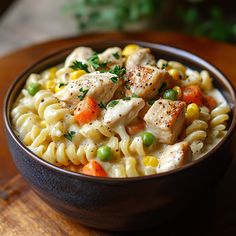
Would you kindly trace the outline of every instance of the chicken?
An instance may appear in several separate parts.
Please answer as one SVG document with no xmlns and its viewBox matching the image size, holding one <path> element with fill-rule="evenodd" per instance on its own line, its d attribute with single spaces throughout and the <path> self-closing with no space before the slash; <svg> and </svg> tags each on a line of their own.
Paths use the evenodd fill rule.
<svg viewBox="0 0 236 236">
<path fill-rule="evenodd" d="M 159 99 L 153 104 L 146 114 L 144 118 L 146 122 L 147 127 L 156 135 L 157 139 L 160 143 L 173 144 L 176 140 L 176 139 L 181 132 L 184 125 L 185 117 L 185 102 L 179 101 L 173 101 L 165 99 Z"/>
<path fill-rule="evenodd" d="M 141 98 L 130 98 L 130 100 L 121 100 L 123 99 L 115 100 L 111 101 L 107 106 L 107 110 L 105 112 L 103 119 L 103 123 L 108 126 L 111 127 L 115 126 L 119 124 L 126 124 L 133 120 L 138 114 L 145 104 L 144 100 Z M 113 105 L 109 105 L 112 104 L 113 102 Z"/>
<path fill-rule="evenodd" d="M 126 70 L 129 71 L 136 67 L 137 66 L 144 66 L 148 65 L 155 66 L 156 63 L 155 60 L 154 56 L 151 53 L 150 49 L 148 48 L 141 48 L 139 49 L 133 53 L 129 56 L 128 57 L 125 64 L 126 66 Z"/>
<path fill-rule="evenodd" d="M 126 96 L 130 96 L 133 92 L 134 93 L 139 97 L 141 97 L 147 99 L 151 99 L 158 95 L 158 91 L 164 83 L 169 84 L 167 83 L 171 81 L 171 77 L 166 70 L 157 69 L 156 67 L 150 66 L 136 66 L 135 68 L 126 74 L 127 80 L 127 82 L 130 88 L 126 90 Z"/>
<path fill-rule="evenodd" d="M 159 173 L 172 170 L 182 166 L 187 163 L 191 161 L 192 157 L 191 149 L 190 148 L 188 142 L 182 141 L 184 142 L 177 143 L 173 145 L 169 145 L 165 148 L 164 152 L 160 155 L 159 164 L 157 168 L 157 173 Z"/>
<path fill-rule="evenodd" d="M 79 61 L 85 64 L 87 63 L 89 58 L 93 55 L 94 51 L 91 48 L 87 47 L 79 47 L 75 49 L 74 49 L 70 55 L 66 58 L 65 63 L 65 67 L 70 67 L 68 66 L 72 65 L 75 60 Z"/>
<path fill-rule="evenodd" d="M 85 95 L 87 95 L 91 97 L 98 103 L 102 101 L 102 102 L 107 103 L 113 96 L 116 90 L 119 86 L 119 82 L 113 83 L 112 79 L 115 75 L 108 72 L 103 73 L 97 72 L 92 72 L 79 77 L 79 79 L 71 81 L 61 90 L 55 95 L 59 100 L 63 101 L 72 106 L 76 106 L 80 101 L 82 95 L 82 99 Z"/>
<path fill-rule="evenodd" d="M 99 59 L 99 61 L 104 62 L 108 62 L 109 66 L 109 67 L 113 68 L 116 65 L 120 66 L 121 68 L 123 65 L 122 51 L 121 48 L 117 47 L 112 47 L 107 49 L 102 53 L 98 55 Z"/>
</svg>

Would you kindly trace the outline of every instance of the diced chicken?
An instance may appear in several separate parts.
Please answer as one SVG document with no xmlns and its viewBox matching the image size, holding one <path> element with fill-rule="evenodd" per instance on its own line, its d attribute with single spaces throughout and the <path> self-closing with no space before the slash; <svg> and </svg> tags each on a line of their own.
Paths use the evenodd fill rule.
<svg viewBox="0 0 236 236">
<path fill-rule="evenodd" d="M 114 100 L 112 101 L 116 101 L 117 104 L 111 107 L 110 108 L 108 103 L 107 109 L 105 112 L 103 119 L 104 124 L 111 127 L 120 124 L 126 124 L 133 120 L 138 114 L 145 104 L 144 100 L 141 98 L 132 98 L 129 100 L 121 100 L 123 99 L 118 100 Z"/>
<path fill-rule="evenodd" d="M 128 81 L 127 82 L 131 88 L 126 90 L 126 96 L 130 96 L 130 94 L 134 93 L 139 97 L 141 97 L 147 99 L 151 99 L 158 95 L 158 91 L 164 82 L 167 83 L 171 81 L 171 77 L 167 71 L 165 70 L 157 69 L 156 67 L 150 66 L 136 66 L 134 69 L 127 73 L 127 77 Z"/>
<path fill-rule="evenodd" d="M 167 146 L 163 153 L 161 155 L 159 160 L 159 164 L 157 170 L 158 173 L 169 171 L 177 168 L 182 166 L 187 163 L 191 161 L 192 157 L 191 149 L 190 148 L 188 142 L 187 142 L 183 141 L 185 142 L 175 143 L 177 144 Z"/>
<path fill-rule="evenodd" d="M 146 122 L 147 126 L 156 136 L 158 141 L 162 143 L 171 144 L 173 144 L 176 140 L 176 139 L 181 132 L 184 125 L 185 117 L 185 102 L 179 101 L 173 101 L 165 99 L 159 99 L 153 104 L 146 114 L 144 118 Z"/>
<path fill-rule="evenodd" d="M 126 70 L 129 71 L 133 69 L 137 66 L 144 66 L 148 65 L 155 66 L 156 63 L 155 60 L 154 56 L 151 53 L 150 49 L 148 48 L 140 48 L 140 49 L 133 53 L 129 56 L 128 57 L 126 61 Z"/>
<path fill-rule="evenodd" d="M 123 65 L 122 51 L 121 48 L 117 47 L 112 47 L 107 49 L 102 53 L 98 55 L 99 59 L 99 61 L 104 62 L 108 62 L 109 66 L 112 68 L 116 65 L 120 66 L 121 68 Z"/>
<path fill-rule="evenodd" d="M 112 74 L 108 72 L 103 73 L 97 72 L 92 72 L 79 77 L 79 79 L 72 81 L 67 85 L 60 91 L 56 93 L 56 97 L 60 100 L 65 102 L 70 105 L 75 106 L 78 104 L 83 96 L 87 95 L 91 97 L 98 102 L 98 103 L 102 101 L 102 102 L 107 103 L 113 96 L 116 90 L 119 86 L 119 83 L 116 83 L 112 82 L 111 78 L 114 78 L 114 74 Z"/>
<path fill-rule="evenodd" d="M 92 56 L 94 52 L 91 48 L 87 47 L 79 47 L 75 49 L 74 49 L 70 55 L 66 58 L 65 63 L 65 67 L 70 67 L 68 66 L 72 65 L 75 60 L 79 61 L 85 64 L 87 63 L 88 59 Z"/>
</svg>

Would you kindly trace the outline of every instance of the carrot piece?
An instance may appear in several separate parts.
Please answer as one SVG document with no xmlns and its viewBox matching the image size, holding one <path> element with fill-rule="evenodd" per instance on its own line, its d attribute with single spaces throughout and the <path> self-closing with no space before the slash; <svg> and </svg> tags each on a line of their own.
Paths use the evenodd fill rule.
<svg viewBox="0 0 236 236">
<path fill-rule="evenodd" d="M 188 104 L 193 103 L 195 103 L 200 106 L 202 105 L 202 93 L 200 87 L 197 85 L 189 85 L 191 86 L 183 87 L 182 90 L 182 100 L 184 101 Z"/>
<path fill-rule="evenodd" d="M 143 130 L 144 130 L 145 126 L 145 122 L 143 120 L 139 120 L 138 123 L 128 125 L 126 128 L 126 132 L 127 131 L 129 135 L 133 135 L 138 133 Z"/>
<path fill-rule="evenodd" d="M 209 110 L 213 110 L 217 105 L 217 103 L 215 99 L 211 96 L 206 95 L 204 96 L 203 97 L 203 103 Z"/>
<path fill-rule="evenodd" d="M 95 100 L 90 97 L 86 96 L 83 101 L 80 102 L 74 112 L 75 117 L 78 123 L 81 125 L 88 123 L 95 119 L 99 116 L 100 112 L 99 106 L 98 105 Z"/>
<path fill-rule="evenodd" d="M 93 160 L 92 159 L 89 163 L 82 168 L 82 173 L 88 175 L 95 176 L 106 177 L 108 176 L 104 169 L 103 168 L 97 161 Z"/>
</svg>

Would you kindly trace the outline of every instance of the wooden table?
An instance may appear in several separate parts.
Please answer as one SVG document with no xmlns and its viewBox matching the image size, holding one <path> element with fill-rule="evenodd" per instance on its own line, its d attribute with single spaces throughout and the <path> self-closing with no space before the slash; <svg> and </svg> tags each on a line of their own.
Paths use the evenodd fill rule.
<svg viewBox="0 0 236 236">
<path fill-rule="evenodd" d="M 18 173 L 12 162 L 3 130 L 2 116 L 1 115 L 0 130 L 1 153 L 0 172 L 0 235 L 103 235 L 124 235 L 124 233 L 113 233 L 103 232 L 72 223 L 51 209 L 39 199 L 27 185 Z M 16 77 L 20 73 L 31 64 L 46 55 L 68 46 L 79 44 L 82 45 L 89 40 L 91 42 L 98 40 L 125 39 L 129 38 L 133 39 L 159 43 L 163 43 L 182 48 L 197 54 L 211 62 L 224 72 L 236 86 L 236 47 L 232 45 L 217 42 L 202 38 L 195 38 L 188 36 L 175 33 L 159 32 L 147 32 L 145 33 L 139 33 L 125 34 L 115 33 L 92 35 L 62 39 L 52 41 L 22 49 L 15 52 L 0 59 L 0 89 L 1 99 L 0 108 L 2 112 L 3 101 L 6 91 L 11 83 Z M 177 235 L 178 233 L 192 235 L 236 235 L 236 189 L 235 185 L 236 175 L 236 162 L 234 158 L 233 163 L 225 176 L 210 196 L 206 196 L 206 201 L 201 205 L 189 210 L 189 213 L 181 219 L 176 219 L 159 228 L 142 234 Z"/>
</svg>

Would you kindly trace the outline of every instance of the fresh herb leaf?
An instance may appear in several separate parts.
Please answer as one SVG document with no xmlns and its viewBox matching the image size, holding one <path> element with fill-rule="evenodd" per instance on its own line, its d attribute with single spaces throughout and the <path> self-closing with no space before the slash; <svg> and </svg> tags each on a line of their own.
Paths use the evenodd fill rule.
<svg viewBox="0 0 236 236">
<path fill-rule="evenodd" d="M 113 83 L 117 83 L 118 79 L 118 77 L 114 77 L 110 78 Z"/>
<path fill-rule="evenodd" d="M 154 100 L 149 100 L 148 103 L 150 106 L 154 104 L 156 100 L 152 99 Z"/>
<path fill-rule="evenodd" d="M 71 66 L 70 64 L 70 68 L 74 69 L 75 70 L 81 69 L 82 70 L 87 71 L 85 72 L 89 73 L 88 69 L 88 65 L 76 60 L 74 61 L 73 62 Z"/>
<path fill-rule="evenodd" d="M 85 89 L 85 90 L 82 88 L 79 89 L 79 90 L 82 94 L 83 95 L 78 95 L 78 97 L 80 100 L 81 102 L 83 100 L 89 90 L 90 89 Z"/>
<path fill-rule="evenodd" d="M 106 105 L 101 101 L 98 105 L 101 109 L 106 109 Z"/>
<path fill-rule="evenodd" d="M 128 81 L 125 81 L 125 88 L 128 90 L 130 90 L 130 86 Z"/>
<path fill-rule="evenodd" d="M 123 67 L 119 67 L 121 66 L 116 65 L 114 69 L 109 70 L 110 73 L 115 74 L 119 77 L 121 77 L 126 73 L 126 69 Z"/>
<path fill-rule="evenodd" d="M 59 83 L 59 88 L 60 88 L 64 86 L 68 84 L 64 83 Z"/>
<path fill-rule="evenodd" d="M 137 98 L 138 98 L 138 96 L 135 92 L 134 94 L 133 92 L 132 97 Z"/>
<path fill-rule="evenodd" d="M 72 142 L 72 140 L 76 133 L 75 131 L 71 131 L 66 134 L 64 134 L 64 137 L 67 139 Z"/>
<path fill-rule="evenodd" d="M 119 103 L 119 101 L 117 100 L 113 100 L 109 102 L 107 106 L 108 107 L 113 107 Z"/>
<path fill-rule="evenodd" d="M 127 100 L 125 101 L 130 100 L 131 100 L 131 97 L 125 97 L 121 100 Z"/>
<path fill-rule="evenodd" d="M 88 59 L 88 64 L 89 64 L 96 70 L 98 70 L 100 68 L 107 68 L 107 66 L 108 62 L 103 62 L 101 63 L 100 64 L 98 55 L 95 51 L 92 56 Z"/>
<path fill-rule="evenodd" d="M 165 82 L 163 82 L 161 86 L 158 90 L 158 94 L 161 94 L 167 86 L 167 83 Z"/>
<path fill-rule="evenodd" d="M 167 63 L 163 63 L 161 69 L 165 69 L 168 65 L 168 61 Z"/>
<path fill-rule="evenodd" d="M 120 57 L 119 53 L 117 51 L 116 53 L 112 53 L 113 57 L 117 59 L 121 58 Z"/>
</svg>

